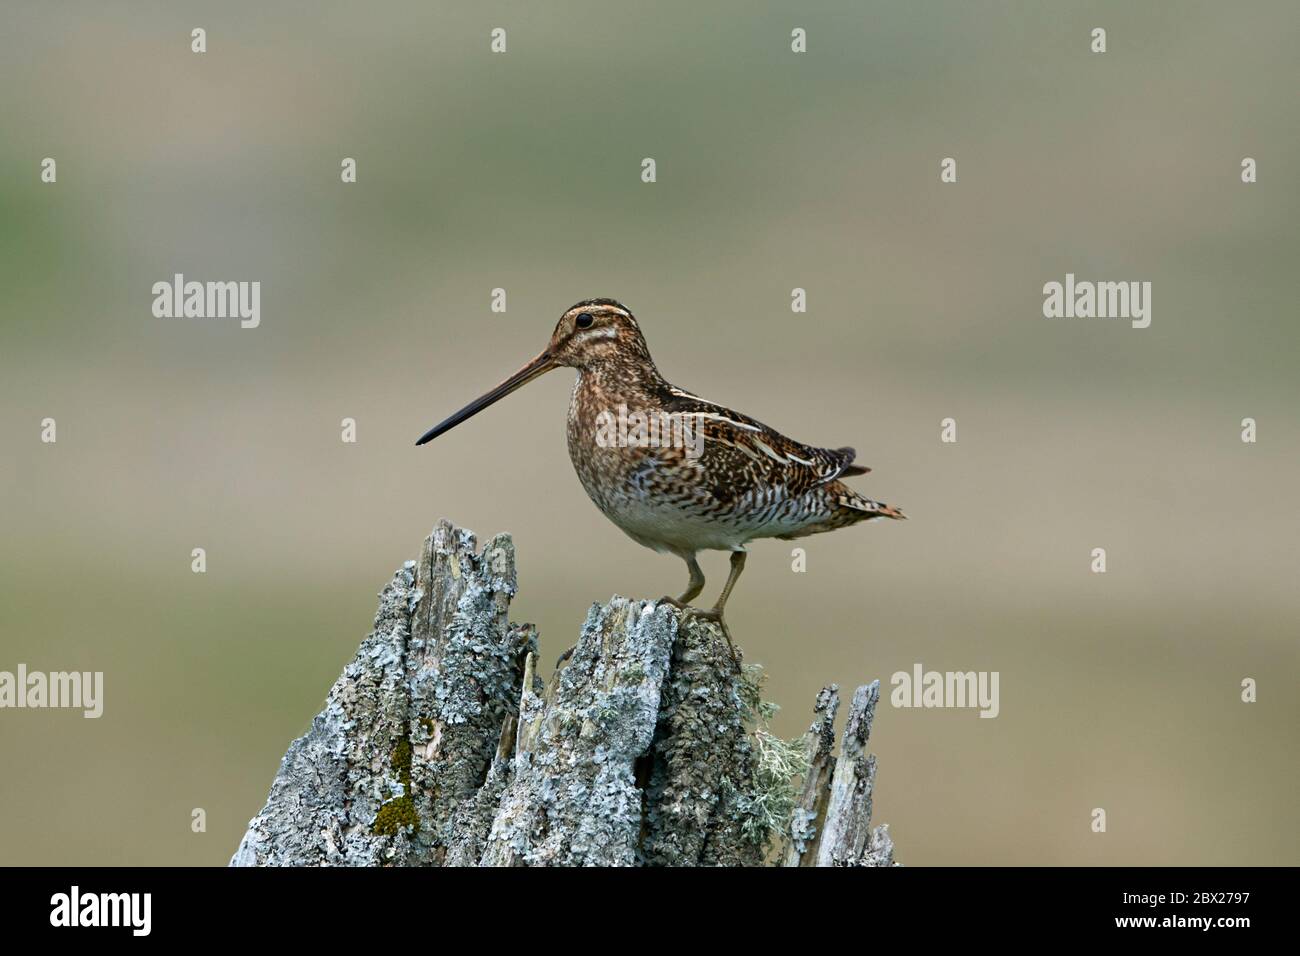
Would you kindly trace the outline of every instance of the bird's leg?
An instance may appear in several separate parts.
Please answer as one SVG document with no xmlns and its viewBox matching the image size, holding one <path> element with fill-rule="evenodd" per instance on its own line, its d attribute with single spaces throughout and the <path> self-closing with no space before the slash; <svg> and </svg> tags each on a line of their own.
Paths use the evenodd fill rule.
<svg viewBox="0 0 1300 956">
<path fill-rule="evenodd" d="M 720 621 L 727 600 L 745 565 L 747 553 L 743 551 L 732 551 L 730 561 L 730 573 L 722 591 L 713 609 L 717 613 Z"/>
<path fill-rule="evenodd" d="M 666 596 L 660 599 L 660 603 L 667 603 L 681 610 L 687 609 L 690 602 L 700 594 L 705 584 L 705 578 L 694 554 L 685 559 L 689 569 L 690 577 L 686 591 L 677 598 Z"/>
<path fill-rule="evenodd" d="M 733 588 L 744 568 L 747 553 L 743 551 L 733 551 L 730 560 L 730 573 L 718 600 L 711 610 L 703 610 L 689 609 L 694 615 L 717 622 L 726 638 L 732 655 L 733 661 L 739 668 L 739 659 L 723 615 L 726 603 Z"/>
<path fill-rule="evenodd" d="M 677 600 L 683 605 L 687 605 L 701 593 L 705 584 L 705 578 L 696 558 L 693 554 L 687 561 L 690 576 L 687 589 Z"/>
</svg>

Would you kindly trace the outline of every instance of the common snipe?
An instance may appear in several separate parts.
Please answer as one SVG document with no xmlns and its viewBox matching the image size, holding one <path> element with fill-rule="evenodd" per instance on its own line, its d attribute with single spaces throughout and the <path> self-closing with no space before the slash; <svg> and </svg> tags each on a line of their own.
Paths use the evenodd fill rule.
<svg viewBox="0 0 1300 956">
<path fill-rule="evenodd" d="M 565 366 L 579 371 L 569 406 L 567 432 L 569 455 L 585 490 L 602 512 L 639 544 L 685 559 L 690 576 L 686 591 L 676 599 L 661 599 L 683 610 L 717 621 L 731 642 L 723 617 L 724 606 L 745 564 L 745 544 L 756 538 L 792 539 L 882 517 L 903 518 L 901 511 L 857 494 L 839 479 L 869 472 L 867 467 L 854 464 L 854 448 L 824 449 L 801 444 L 751 418 L 669 384 L 658 372 L 634 316 L 612 299 L 590 299 L 572 306 L 560 319 L 545 350 L 504 381 L 427 432 L 416 444 L 425 444 L 553 368 Z M 702 549 L 731 551 L 730 574 L 714 607 L 707 611 L 688 607 L 706 583 L 696 556 Z"/>
</svg>

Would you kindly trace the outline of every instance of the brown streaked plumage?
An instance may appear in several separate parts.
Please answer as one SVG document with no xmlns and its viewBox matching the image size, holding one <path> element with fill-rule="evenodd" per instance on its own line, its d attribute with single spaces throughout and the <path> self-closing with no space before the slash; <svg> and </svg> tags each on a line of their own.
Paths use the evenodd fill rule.
<svg viewBox="0 0 1300 956">
<path fill-rule="evenodd" d="M 804 445 L 751 418 L 671 385 L 658 373 L 634 316 L 613 299 L 592 299 L 577 303 L 562 315 L 545 350 L 504 382 L 430 430 L 416 444 L 426 443 L 549 370 L 563 365 L 579 371 L 569 405 L 567 433 L 570 457 L 583 487 L 604 514 L 638 543 L 685 559 L 691 576 L 686 592 L 669 603 L 723 624 L 723 607 L 744 566 L 745 544 L 758 538 L 792 539 L 882 517 L 903 518 L 901 511 L 853 492 L 841 479 L 870 471 L 855 462 L 854 448 L 827 449 Z M 716 605 L 707 611 L 687 607 L 705 585 L 696 556 L 702 549 L 731 551 L 731 572 Z"/>
</svg>

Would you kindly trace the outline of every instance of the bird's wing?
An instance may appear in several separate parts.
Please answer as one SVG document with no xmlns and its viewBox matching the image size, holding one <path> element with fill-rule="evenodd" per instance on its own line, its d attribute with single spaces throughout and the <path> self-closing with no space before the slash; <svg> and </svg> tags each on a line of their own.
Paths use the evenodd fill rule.
<svg viewBox="0 0 1300 956">
<path fill-rule="evenodd" d="M 678 388 L 670 386 L 661 400 L 664 411 L 696 421 L 707 444 L 733 449 L 748 460 L 744 470 L 768 484 L 783 484 L 794 494 L 841 477 L 864 474 L 871 470 L 865 466 L 853 464 L 856 454 L 854 448 L 825 449 L 804 444 L 789 438 L 757 420 Z"/>
</svg>

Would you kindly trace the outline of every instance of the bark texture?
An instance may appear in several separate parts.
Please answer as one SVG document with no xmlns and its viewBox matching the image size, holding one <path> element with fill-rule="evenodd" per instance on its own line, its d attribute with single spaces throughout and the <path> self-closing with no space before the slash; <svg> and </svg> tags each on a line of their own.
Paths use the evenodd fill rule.
<svg viewBox="0 0 1300 956">
<path fill-rule="evenodd" d="M 494 536 L 479 553 L 473 534 L 443 520 L 426 540 L 418 562 L 408 562 L 382 590 L 373 629 L 334 685 L 307 733 L 289 746 L 267 796 L 231 860 L 231 865 L 497 865 L 892 865 L 894 851 L 886 828 L 869 826 L 876 759 L 865 751 L 878 694 L 878 681 L 855 692 L 838 761 L 832 752 L 838 691 L 832 684 L 818 695 L 814 724 L 796 752 L 806 751 L 808 769 L 800 786 L 765 764 L 774 748 L 755 746 L 757 677 L 734 662 L 718 627 L 659 603 L 618 598 L 591 608 L 567 664 L 545 686 L 537 675 L 538 642 L 535 627 L 509 623 L 509 603 L 516 590 L 515 553 L 509 535 Z M 774 822 L 771 807 L 785 808 Z"/>
</svg>

